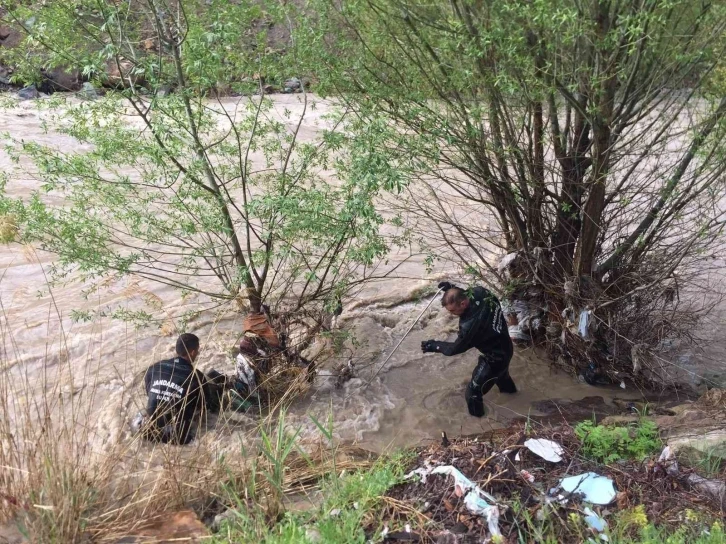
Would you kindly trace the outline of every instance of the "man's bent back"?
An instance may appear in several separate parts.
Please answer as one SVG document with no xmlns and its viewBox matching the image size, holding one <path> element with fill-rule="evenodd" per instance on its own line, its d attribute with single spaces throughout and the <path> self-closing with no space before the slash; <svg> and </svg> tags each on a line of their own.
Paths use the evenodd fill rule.
<svg viewBox="0 0 726 544">
<path fill-rule="evenodd" d="M 193 334 L 185 333 L 178 338 L 176 347 L 177 357 L 157 362 L 148 369 L 145 376 L 145 386 L 148 397 L 147 406 L 147 413 L 150 419 L 145 432 L 147 438 L 165 443 L 186 444 L 194 438 L 191 429 L 195 414 L 205 406 L 214 412 L 219 409 L 215 396 L 207 385 L 205 376 L 192 365 L 199 352 L 199 339 Z"/>
</svg>

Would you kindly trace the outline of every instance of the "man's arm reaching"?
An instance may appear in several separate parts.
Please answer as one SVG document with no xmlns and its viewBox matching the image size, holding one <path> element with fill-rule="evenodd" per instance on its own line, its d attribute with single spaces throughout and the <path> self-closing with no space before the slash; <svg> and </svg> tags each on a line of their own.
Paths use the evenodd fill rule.
<svg viewBox="0 0 726 544">
<path fill-rule="evenodd" d="M 436 353 L 440 353 L 446 356 L 453 356 L 464 352 L 472 347 L 470 340 L 467 336 L 460 333 L 454 342 L 450 342 L 430 340 L 422 342 L 422 351 L 425 353 L 431 352 Z"/>
<path fill-rule="evenodd" d="M 479 316 L 465 328 L 460 328 L 459 334 L 454 342 L 450 342 L 430 340 L 422 342 L 422 351 L 425 353 L 429 352 L 440 353 L 446 356 L 451 356 L 463 353 L 473 347 L 473 342 L 481 317 Z"/>
<path fill-rule="evenodd" d="M 428 340 L 422 342 L 421 346 L 424 353 L 431 352 L 436 353 L 440 353 L 446 356 L 451 356 L 463 353 L 473 347 L 475 338 L 479 334 L 489 326 L 492 318 L 492 312 L 487 308 L 482 308 L 476 316 L 465 324 L 460 327 L 459 333 L 455 341 L 451 342 Z"/>
</svg>

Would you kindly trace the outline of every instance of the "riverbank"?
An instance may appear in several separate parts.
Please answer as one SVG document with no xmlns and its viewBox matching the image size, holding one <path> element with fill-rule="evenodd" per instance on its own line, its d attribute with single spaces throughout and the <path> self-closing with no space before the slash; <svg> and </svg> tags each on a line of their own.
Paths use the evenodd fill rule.
<svg viewBox="0 0 726 544">
<path fill-rule="evenodd" d="M 714 390 L 697 401 L 663 410 L 671 415 L 649 416 L 646 410 L 629 419 L 606 418 L 601 426 L 588 421 L 575 425 L 549 425 L 530 419 L 478 437 L 450 440 L 443 435 L 440 443 L 383 457 L 371 468 L 350 476 L 332 476 L 324 485 L 323 501 L 307 512 L 286 516 L 264 533 L 253 536 L 265 542 L 434 542 L 443 544 L 493 542 L 549 542 L 686 543 L 713 544 L 726 542 L 723 523 L 726 506 L 726 469 L 723 433 L 719 445 L 694 457 L 703 436 L 708 435 L 725 410 L 723 391 Z M 244 513 L 227 518 L 214 542 L 252 541 Z M 582 480 L 570 490 L 566 482 L 588 474 L 597 477 L 599 489 Z M 692 422 L 687 433 L 680 427 L 685 420 Z M 690 436 L 690 447 L 684 441 L 684 435 Z M 607 441 L 617 435 L 617 442 Z"/>
<path fill-rule="evenodd" d="M 318 421 L 319 442 L 300 444 L 298 433 L 285 431 L 284 413 L 275 429 L 261 429 L 260 451 L 243 467 L 224 466 L 224 460 L 219 460 L 218 480 L 187 502 L 169 502 L 174 508 L 144 518 L 141 514 L 123 524 L 112 513 L 88 509 L 75 519 L 79 530 L 74 541 L 127 543 L 174 542 L 359 543 L 432 542 L 445 544 L 491 542 L 579 542 L 718 544 L 726 543 L 723 522 L 726 511 L 726 427 L 726 391 L 712 390 L 698 400 L 669 408 L 649 406 L 594 422 L 590 420 L 576 424 L 551 423 L 532 418 L 474 437 L 441 439 L 424 447 L 403 449 L 379 456 L 333 442 L 333 429 Z M 69 520 L 60 506 L 19 501 L 17 522 L 0 533 L 0 542 L 16 544 L 27 542 L 62 542 Z"/>
<path fill-rule="evenodd" d="M 723 528 L 726 463 L 695 464 L 673 432 L 675 420 L 690 412 L 691 434 L 723 412 L 723 392 L 714 391 L 698 401 L 675 407 L 656 424 L 645 412 L 628 423 L 611 418 L 611 425 L 549 425 L 530 419 L 478 437 L 452 440 L 442 436 L 442 441 L 426 447 L 380 457 L 374 465 L 350 476 L 330 474 L 323 484 L 323 490 L 304 512 L 289 513 L 262 531 L 250 523 L 250 511 L 230 510 L 213 538 L 214 542 L 248 541 L 279 542 L 434 542 L 443 544 L 491 542 L 590 542 L 653 543 L 657 542 L 713 544 L 726 542 Z M 612 489 L 612 496 L 600 499 L 583 484 L 571 493 L 564 490 L 566 478 L 591 473 Z M 621 434 L 621 445 L 606 448 L 611 456 L 605 463 L 598 455 L 598 448 L 606 444 L 606 436 Z M 709 492 L 703 481 L 711 482 L 719 491 Z"/>
</svg>

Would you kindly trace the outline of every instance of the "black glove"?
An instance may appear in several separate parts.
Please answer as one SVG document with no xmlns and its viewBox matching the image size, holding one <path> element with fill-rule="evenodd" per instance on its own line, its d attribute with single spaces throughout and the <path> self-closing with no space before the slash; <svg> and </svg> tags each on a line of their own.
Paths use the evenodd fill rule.
<svg viewBox="0 0 726 544">
<path fill-rule="evenodd" d="M 450 289 L 454 287 L 455 287 L 452 283 L 445 281 L 444 281 L 438 284 L 439 289 L 444 291 L 445 292 Z"/>
<path fill-rule="evenodd" d="M 422 352 L 427 353 L 432 352 L 436 352 L 439 350 L 438 349 L 436 341 L 432 340 L 421 341 L 421 346 Z"/>
</svg>

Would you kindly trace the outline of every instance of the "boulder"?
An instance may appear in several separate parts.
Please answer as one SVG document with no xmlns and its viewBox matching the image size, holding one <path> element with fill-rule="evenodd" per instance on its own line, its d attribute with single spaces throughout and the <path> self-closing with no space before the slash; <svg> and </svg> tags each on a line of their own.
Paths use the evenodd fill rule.
<svg viewBox="0 0 726 544">
<path fill-rule="evenodd" d="M 99 94 L 93 84 L 89 82 L 85 82 L 82 86 L 80 96 L 88 100 L 93 100 L 99 98 Z"/>
<path fill-rule="evenodd" d="M 237 512 L 231 509 L 228 509 L 223 512 L 215 516 L 212 521 L 210 525 L 210 529 L 215 533 L 220 531 L 222 527 L 225 522 L 232 521 L 238 517 Z"/>
<path fill-rule="evenodd" d="M 679 432 L 668 438 L 668 445 L 672 448 L 674 452 L 688 457 L 697 461 L 717 457 L 726 463 L 726 422 L 722 422 L 721 427 L 706 431 L 695 429 L 683 429 Z"/>
<path fill-rule="evenodd" d="M 169 85 L 160 85 L 156 91 L 156 96 L 159 97 L 165 97 L 171 94 L 172 90 L 171 86 Z"/>
<path fill-rule="evenodd" d="M 143 86 L 145 82 L 144 74 L 134 74 L 135 65 L 131 61 L 125 60 L 118 62 L 113 61 L 108 61 L 107 65 L 105 85 L 114 88 L 126 88 L 130 86 Z"/>
<path fill-rule="evenodd" d="M 12 68 L 0 64 L 0 82 L 4 85 L 12 85 L 11 81 L 10 79 L 14 71 Z"/>
<path fill-rule="evenodd" d="M 17 96 L 22 100 L 30 100 L 39 98 L 40 94 L 34 84 L 29 86 L 25 87 L 18 92 Z"/>
<path fill-rule="evenodd" d="M 21 44 L 25 37 L 25 33 L 18 27 L 13 25 L 8 26 L 0 26 L 0 43 L 2 47 L 13 48 Z"/>
<path fill-rule="evenodd" d="M 70 70 L 64 67 L 58 67 L 48 70 L 41 70 L 41 74 L 43 78 L 39 91 L 50 94 L 56 92 L 74 92 L 79 91 L 82 87 L 82 82 L 80 74 L 77 70 Z"/>
<path fill-rule="evenodd" d="M 283 87 L 283 92 L 288 93 L 302 92 L 302 81 L 298 78 L 294 77 L 285 81 Z"/>
</svg>

